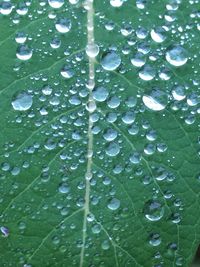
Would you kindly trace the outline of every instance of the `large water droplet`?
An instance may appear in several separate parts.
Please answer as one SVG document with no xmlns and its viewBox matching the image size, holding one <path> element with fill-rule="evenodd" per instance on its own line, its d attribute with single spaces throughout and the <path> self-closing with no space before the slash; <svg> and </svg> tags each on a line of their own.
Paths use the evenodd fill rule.
<svg viewBox="0 0 200 267">
<path fill-rule="evenodd" d="M 151 93 L 142 97 L 143 102 L 145 105 L 145 106 L 154 111 L 160 111 L 164 109 L 165 109 L 166 105 L 167 105 L 168 97 L 166 93 L 157 89 L 153 89 Z"/>
<path fill-rule="evenodd" d="M 98 87 L 94 89 L 93 92 L 93 97 L 96 101 L 101 102 L 105 101 L 107 98 L 109 94 L 107 89 L 103 87 Z"/>
<path fill-rule="evenodd" d="M 158 27 L 156 28 L 151 30 L 150 35 L 151 33 L 151 37 L 155 42 L 159 43 L 162 43 L 166 38 L 165 31 L 162 27 Z"/>
<path fill-rule="evenodd" d="M 21 111 L 25 111 L 31 108 L 33 102 L 32 97 L 31 95 L 24 92 L 25 93 L 21 93 L 12 101 L 12 105 L 15 110 Z"/>
<path fill-rule="evenodd" d="M 88 44 L 86 47 L 86 53 L 89 57 L 94 58 L 99 54 L 99 46 L 96 44 Z"/>
<path fill-rule="evenodd" d="M 124 0 L 110 0 L 110 4 L 114 7 L 118 7 L 122 6 L 122 5 L 124 2 Z"/>
<path fill-rule="evenodd" d="M 144 65 L 144 66 L 139 72 L 139 76 L 142 80 L 147 81 L 148 81 L 152 80 L 155 76 L 156 73 L 154 68 L 149 65 Z"/>
<path fill-rule="evenodd" d="M 58 32 L 62 33 L 66 33 L 69 32 L 72 26 L 71 24 L 71 20 L 66 18 L 62 18 L 58 19 L 55 25 L 56 28 Z"/>
<path fill-rule="evenodd" d="M 164 208 L 161 203 L 157 201 L 152 200 L 150 201 L 149 201 L 145 203 L 144 212 L 146 218 L 151 221 L 158 221 L 163 217 L 164 213 Z"/>
<path fill-rule="evenodd" d="M 121 58 L 115 51 L 111 51 L 107 53 L 102 57 L 101 64 L 102 66 L 105 70 L 112 71 L 118 68 L 121 63 Z"/>
<path fill-rule="evenodd" d="M 117 210 L 120 206 L 120 200 L 119 200 L 116 198 L 112 198 L 109 202 L 107 206 L 110 210 Z"/>
<path fill-rule="evenodd" d="M 187 52 L 182 46 L 178 45 L 173 45 L 175 46 L 170 47 L 166 53 L 166 60 L 172 65 L 178 67 L 183 65 L 187 62 L 188 58 L 188 54 Z"/>
<path fill-rule="evenodd" d="M 12 3 L 7 1 L 2 1 L 4 2 L 0 3 L 0 14 L 5 15 L 9 15 L 12 11 L 13 7 Z"/>
<path fill-rule="evenodd" d="M 55 9 L 62 7 L 64 3 L 64 0 L 48 0 L 49 5 L 53 8 L 57 8 Z"/>
<path fill-rule="evenodd" d="M 29 60 L 32 56 L 32 50 L 26 45 L 22 45 L 18 47 L 16 54 L 17 58 L 24 61 Z"/>
<path fill-rule="evenodd" d="M 149 245 L 156 246 L 160 245 L 161 241 L 160 235 L 157 233 L 152 233 L 150 236 L 149 242 L 151 244 Z"/>
<path fill-rule="evenodd" d="M 111 157 L 113 157 L 119 154 L 120 150 L 119 144 L 114 142 L 112 143 L 111 143 L 107 146 L 106 150 L 106 154 Z"/>
</svg>

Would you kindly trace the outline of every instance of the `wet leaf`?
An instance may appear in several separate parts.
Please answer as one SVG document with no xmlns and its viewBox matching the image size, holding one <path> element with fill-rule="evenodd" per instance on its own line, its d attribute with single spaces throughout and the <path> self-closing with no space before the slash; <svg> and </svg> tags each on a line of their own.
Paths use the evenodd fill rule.
<svg viewBox="0 0 200 267">
<path fill-rule="evenodd" d="M 47 267 L 55 266 L 96 267 L 170 267 L 183 266 L 188 267 L 194 255 L 200 239 L 199 215 L 200 211 L 199 200 L 200 174 L 199 169 L 199 116 L 200 112 L 199 99 L 199 8 L 198 1 L 171 0 L 96 0 L 92 1 L 71 0 L 9 1 L 0 1 L 0 63 L 0 94 L 1 120 L 0 143 L 1 152 L 0 161 L 0 193 L 0 228 L 1 232 L 0 253 L 0 266 Z"/>
</svg>

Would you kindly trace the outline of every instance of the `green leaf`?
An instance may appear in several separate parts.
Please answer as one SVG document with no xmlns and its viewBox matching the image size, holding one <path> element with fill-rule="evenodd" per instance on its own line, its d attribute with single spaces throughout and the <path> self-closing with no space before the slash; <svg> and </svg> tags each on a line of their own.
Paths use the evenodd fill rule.
<svg viewBox="0 0 200 267">
<path fill-rule="evenodd" d="M 1 123 L 0 140 L 1 154 L 0 158 L 1 172 L 0 266 L 47 267 L 60 267 L 65 266 L 86 267 L 164 267 L 189 266 L 200 240 L 199 205 L 200 172 L 199 167 L 199 63 L 200 49 L 199 42 L 198 1 L 160 0 L 93 0 L 75 0 L 0 1 L 0 91 Z"/>
</svg>

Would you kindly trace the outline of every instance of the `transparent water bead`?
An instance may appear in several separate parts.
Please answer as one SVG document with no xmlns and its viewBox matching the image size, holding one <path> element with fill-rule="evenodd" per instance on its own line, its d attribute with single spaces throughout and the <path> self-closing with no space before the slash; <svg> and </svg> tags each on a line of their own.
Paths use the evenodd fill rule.
<svg viewBox="0 0 200 267">
<path fill-rule="evenodd" d="M 96 44 L 88 44 L 86 47 L 86 54 L 89 56 L 87 57 L 95 58 L 99 53 L 99 46 Z"/>
<path fill-rule="evenodd" d="M 146 93 L 142 98 L 143 102 L 148 109 L 155 111 L 159 111 L 164 110 L 166 106 L 168 101 L 168 97 L 166 93 L 162 91 L 157 89 L 153 89 L 150 94 L 146 95 Z"/>
<path fill-rule="evenodd" d="M 32 49 L 31 49 L 26 45 L 22 45 L 18 47 L 16 54 L 17 58 L 21 60 L 26 61 L 30 59 L 31 59 L 33 53 Z"/>
<path fill-rule="evenodd" d="M 12 12 L 13 6 L 11 2 L 9 1 L 4 1 L 0 3 L 0 14 L 4 15 L 8 15 Z"/>
<path fill-rule="evenodd" d="M 28 39 L 27 38 L 26 34 L 22 32 L 19 32 L 16 34 L 15 41 L 20 44 L 26 43 L 24 42 Z"/>
<path fill-rule="evenodd" d="M 69 66 L 64 66 L 61 71 L 60 74 L 61 72 L 62 77 L 67 78 L 65 79 L 69 79 L 73 77 L 75 73 L 73 69 Z"/>
<path fill-rule="evenodd" d="M 70 19 L 66 18 L 62 18 L 58 19 L 55 25 L 56 28 L 58 32 L 62 33 L 66 33 L 70 31 L 72 26 L 71 21 Z"/>
<path fill-rule="evenodd" d="M 121 58 L 115 51 L 111 51 L 104 54 L 104 55 L 101 60 L 101 64 L 103 68 L 104 69 L 109 71 L 113 71 L 117 69 L 120 66 L 121 62 Z"/>
<path fill-rule="evenodd" d="M 110 2 L 111 6 L 115 7 L 119 7 L 123 5 L 124 1 L 125 0 L 110 0 Z"/>
<path fill-rule="evenodd" d="M 176 101 L 180 101 L 186 98 L 185 87 L 180 85 L 176 86 L 172 89 L 172 95 L 173 97 Z"/>
<path fill-rule="evenodd" d="M 144 53 L 138 52 L 134 55 L 135 56 L 131 58 L 131 62 L 133 66 L 137 67 L 141 67 L 145 64 L 146 60 L 145 55 L 143 54 Z"/>
<path fill-rule="evenodd" d="M 118 143 L 112 142 L 114 143 L 110 143 L 106 148 L 106 154 L 111 157 L 114 157 L 118 155 L 120 151 L 120 147 Z"/>
<path fill-rule="evenodd" d="M 150 245 L 155 246 L 159 246 L 161 243 L 161 239 L 159 234 L 157 233 L 152 233 L 150 236 L 149 243 Z"/>
<path fill-rule="evenodd" d="M 166 60 L 172 65 L 176 67 L 182 66 L 182 65 L 186 64 L 186 63 L 188 59 L 188 55 L 187 51 L 181 46 L 179 45 L 175 45 L 171 47 L 170 47 L 166 53 Z"/>
<path fill-rule="evenodd" d="M 157 201 L 152 200 L 147 202 L 146 201 L 144 208 L 144 214 L 147 219 L 151 221 L 158 221 L 163 217 L 164 213 L 164 208 L 161 203 Z"/>
<path fill-rule="evenodd" d="M 31 108 L 33 101 L 32 96 L 29 94 L 25 92 L 22 93 L 21 93 L 12 101 L 12 105 L 15 110 L 20 111 L 25 111 Z"/>
<path fill-rule="evenodd" d="M 9 229 L 7 227 L 3 226 L 0 227 L 1 232 L 4 237 L 8 237 L 9 235 Z"/>
<path fill-rule="evenodd" d="M 64 2 L 64 0 L 48 0 L 49 5 L 53 8 L 57 9 L 63 6 Z"/>
<path fill-rule="evenodd" d="M 104 102 L 107 98 L 109 94 L 107 89 L 103 87 L 98 87 L 94 89 L 92 93 L 93 94 L 93 98 L 97 101 L 100 102 Z"/>
<path fill-rule="evenodd" d="M 164 34 L 166 34 L 165 30 L 161 27 L 157 27 L 157 28 L 151 30 L 150 34 L 153 41 L 158 42 L 156 43 L 161 43 L 166 39 L 166 35 Z"/>
<path fill-rule="evenodd" d="M 139 72 L 139 76 L 142 80 L 147 81 L 153 80 L 156 74 L 155 69 L 149 65 L 144 65 L 144 66 Z"/>
<path fill-rule="evenodd" d="M 110 200 L 107 206 L 110 210 L 117 210 L 120 206 L 120 200 L 116 199 L 118 198 L 114 198 Z"/>
</svg>

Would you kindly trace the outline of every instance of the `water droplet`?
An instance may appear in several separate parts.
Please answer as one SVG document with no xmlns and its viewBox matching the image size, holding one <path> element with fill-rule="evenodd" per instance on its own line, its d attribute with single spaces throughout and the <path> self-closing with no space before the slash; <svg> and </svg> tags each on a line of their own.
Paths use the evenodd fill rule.
<svg viewBox="0 0 200 267">
<path fill-rule="evenodd" d="M 139 52 L 137 52 L 131 60 L 131 64 L 132 62 L 133 66 L 138 67 L 142 67 L 145 63 L 146 62 L 145 55 L 143 53 Z"/>
<path fill-rule="evenodd" d="M 61 71 L 62 78 L 63 77 L 67 79 L 69 79 L 73 77 L 75 73 L 73 69 L 69 66 L 64 66 Z"/>
<path fill-rule="evenodd" d="M 25 33 L 21 32 L 18 32 L 16 35 L 15 40 L 17 43 L 22 44 L 26 41 L 27 37 Z"/>
<path fill-rule="evenodd" d="M 116 198 L 112 198 L 109 202 L 107 206 L 110 210 L 117 210 L 120 206 L 120 200 L 119 200 Z"/>
<path fill-rule="evenodd" d="M 57 20 L 55 26 L 58 32 L 62 33 L 66 33 L 69 32 L 72 26 L 71 24 L 71 20 L 66 18 L 61 18 Z"/>
<path fill-rule="evenodd" d="M 0 227 L 1 232 L 4 237 L 8 237 L 9 235 L 9 229 L 7 227 L 3 226 Z"/>
<path fill-rule="evenodd" d="M 95 89 L 94 87 L 93 93 L 92 91 L 93 97 L 94 99 L 99 102 L 102 102 L 106 100 L 109 94 L 107 89 L 103 87 L 96 87 Z"/>
<path fill-rule="evenodd" d="M 15 110 L 21 111 L 25 111 L 31 108 L 33 101 L 32 96 L 29 94 L 25 92 L 22 93 L 21 93 L 12 101 L 12 105 Z"/>
<path fill-rule="evenodd" d="M 155 89 L 148 95 L 144 95 L 142 98 L 143 102 L 147 108 L 148 108 L 154 111 L 159 111 L 164 110 L 167 104 L 168 98 L 167 94 L 164 92 L 157 89 Z"/>
<path fill-rule="evenodd" d="M 164 213 L 164 208 L 160 202 L 152 200 L 153 201 L 149 201 L 145 203 L 144 211 L 145 217 L 149 220 L 155 222 L 153 221 L 158 221 L 163 217 Z"/>
<path fill-rule="evenodd" d="M 104 69 L 109 71 L 113 71 L 118 68 L 121 63 L 121 58 L 115 51 L 111 51 L 109 52 L 108 52 L 104 55 L 103 56 L 101 60 L 101 64 Z"/>
<path fill-rule="evenodd" d="M 152 80 L 155 76 L 156 73 L 154 68 L 149 65 L 144 65 L 144 66 L 139 72 L 139 76 L 142 80 L 147 81 L 148 81 Z"/>
<path fill-rule="evenodd" d="M 135 120 L 135 113 L 131 111 L 126 112 L 124 115 L 123 113 L 122 120 L 123 122 L 128 125 L 133 123 Z"/>
<path fill-rule="evenodd" d="M 117 131 L 113 129 L 110 129 L 106 130 L 106 131 L 103 135 L 104 139 L 109 142 L 114 141 L 112 140 L 116 139 L 117 135 Z"/>
<path fill-rule="evenodd" d="M 155 42 L 159 43 L 162 43 L 166 38 L 165 34 L 165 30 L 161 27 L 157 27 L 157 28 L 151 30 L 150 35 L 151 33 L 151 37 Z"/>
<path fill-rule="evenodd" d="M 62 7 L 64 3 L 64 0 L 48 0 L 49 5 L 53 8 L 57 8 L 55 9 Z"/>
<path fill-rule="evenodd" d="M 159 234 L 158 233 L 154 233 L 150 235 L 150 237 L 149 241 L 150 245 L 155 246 L 159 246 L 161 242 L 161 239 Z"/>
<path fill-rule="evenodd" d="M 69 188 L 68 184 L 64 183 L 61 183 L 59 186 L 58 190 L 60 191 L 58 192 L 65 194 L 69 192 Z"/>
<path fill-rule="evenodd" d="M 178 45 L 173 45 L 175 46 L 170 47 L 166 53 L 166 60 L 172 65 L 178 67 L 183 65 L 187 62 L 188 58 L 187 52 L 182 46 Z"/>
<path fill-rule="evenodd" d="M 182 100 L 186 97 L 185 90 L 184 86 L 183 86 L 177 85 L 179 86 L 175 86 L 172 90 L 172 94 L 173 98 L 177 101 L 181 101 Z"/>
<path fill-rule="evenodd" d="M 0 3 L 0 13 L 3 15 L 8 15 L 12 12 L 13 6 L 11 2 L 7 1 L 4 1 Z"/>
<path fill-rule="evenodd" d="M 88 44 L 86 47 L 86 54 L 89 56 L 87 57 L 95 58 L 99 53 L 99 46 L 96 44 Z"/>
<path fill-rule="evenodd" d="M 111 157 L 113 157 L 119 154 L 120 150 L 119 144 L 114 142 L 112 143 L 111 143 L 107 146 L 106 150 L 106 154 Z"/>
<path fill-rule="evenodd" d="M 124 2 L 124 0 L 110 0 L 110 4 L 114 7 L 118 7 L 122 6 L 122 5 Z"/>
<path fill-rule="evenodd" d="M 33 52 L 32 51 L 27 45 L 22 45 L 18 47 L 16 54 L 17 58 L 24 61 L 29 60 L 32 56 Z"/>
</svg>

